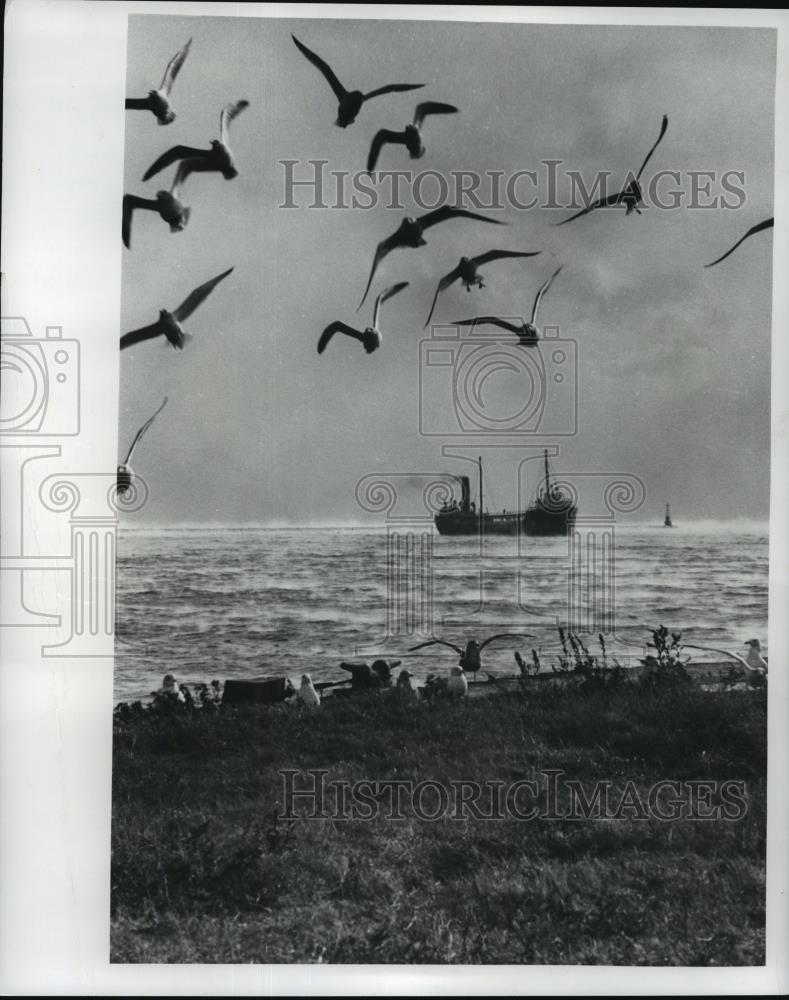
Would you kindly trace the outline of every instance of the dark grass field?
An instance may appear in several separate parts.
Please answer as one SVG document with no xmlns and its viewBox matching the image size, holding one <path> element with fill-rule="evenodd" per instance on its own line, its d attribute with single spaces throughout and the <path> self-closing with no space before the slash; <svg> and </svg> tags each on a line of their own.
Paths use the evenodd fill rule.
<svg viewBox="0 0 789 1000">
<path fill-rule="evenodd" d="M 112 866 L 112 960 L 116 962 L 623 964 L 630 965 L 760 965 L 764 960 L 766 765 L 766 690 L 703 691 L 691 684 L 588 683 L 458 701 L 406 703 L 395 692 L 326 699 L 318 711 L 300 710 L 296 704 L 186 712 L 116 721 L 114 744 Z M 544 771 L 560 771 L 554 782 L 578 781 L 589 799 L 597 782 L 609 782 L 609 812 L 584 818 L 475 818 L 454 818 L 451 808 L 431 822 L 406 806 L 404 819 L 387 818 L 385 805 L 371 818 L 304 818 L 309 803 L 291 804 L 297 820 L 275 819 L 287 803 L 281 769 L 327 770 L 325 781 L 500 781 L 504 789 L 525 778 L 538 780 L 538 794 L 520 805 L 567 816 L 566 798 L 550 808 Z M 661 819 L 648 807 L 650 788 L 664 780 L 676 781 L 677 812 L 718 817 Z M 744 783 L 739 809 L 725 792 L 702 793 L 690 781 Z M 330 794 L 322 811 L 330 817 L 338 803 Z M 438 798 L 424 796 L 425 809 L 437 812 Z M 300 789 L 313 780 L 306 775 L 293 779 Z"/>
</svg>

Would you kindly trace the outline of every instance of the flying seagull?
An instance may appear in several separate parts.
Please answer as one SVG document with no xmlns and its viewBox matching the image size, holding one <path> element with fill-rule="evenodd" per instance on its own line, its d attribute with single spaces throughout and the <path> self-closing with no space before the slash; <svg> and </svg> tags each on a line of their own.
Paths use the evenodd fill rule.
<svg viewBox="0 0 789 1000">
<path fill-rule="evenodd" d="M 117 467 L 117 492 L 122 495 L 126 493 L 131 487 L 133 472 L 130 463 L 132 455 L 137 445 L 168 401 L 166 396 L 163 402 L 154 414 L 140 427 L 135 436 L 123 462 Z"/>
<path fill-rule="evenodd" d="M 174 82 L 188 54 L 192 40 L 191 36 L 182 49 L 173 56 L 168 64 L 163 78 L 158 90 L 150 90 L 146 98 L 127 98 L 125 102 L 125 110 L 150 110 L 156 117 L 160 125 L 166 125 L 175 120 L 176 116 L 170 104 L 169 97 Z"/>
<path fill-rule="evenodd" d="M 489 643 L 502 638 L 514 639 L 534 637 L 529 634 L 516 635 L 503 633 L 491 636 L 481 643 L 474 639 L 468 641 L 464 650 L 456 644 L 440 639 L 432 639 L 410 648 L 409 652 L 415 651 L 436 644 L 444 645 L 456 651 L 459 655 L 459 666 L 464 672 L 475 673 L 481 669 L 481 652 Z"/>
<path fill-rule="evenodd" d="M 174 348 L 182 349 L 191 335 L 185 332 L 181 325 L 209 295 L 217 284 L 233 271 L 232 267 L 222 273 L 194 289 L 180 305 L 172 312 L 162 308 L 157 322 L 126 334 L 120 338 L 120 349 L 122 350 L 143 341 L 164 335 Z"/>
<path fill-rule="evenodd" d="M 439 294 L 447 288 L 455 281 L 460 279 L 469 292 L 474 284 L 480 288 L 485 287 L 482 277 L 478 272 L 478 267 L 485 264 L 499 259 L 519 257 L 529 257 L 537 255 L 541 252 L 525 252 L 502 250 L 492 250 L 473 258 L 462 257 L 455 269 L 450 272 L 440 280 L 424 327 L 427 327 L 432 317 Z"/>
<path fill-rule="evenodd" d="M 220 139 L 212 140 L 208 149 L 203 149 L 182 145 L 176 145 L 160 156 L 148 169 L 143 176 L 144 182 L 172 163 L 179 160 L 183 161 L 179 168 L 179 175 L 182 180 L 192 172 L 220 172 L 226 180 L 233 179 L 238 174 L 229 144 L 229 127 L 231 122 L 245 109 L 249 106 L 249 101 L 244 99 L 224 105 L 220 115 Z"/>
<path fill-rule="evenodd" d="M 335 124 L 343 128 L 354 122 L 364 102 L 378 96 L 389 93 L 409 91 L 422 88 L 425 84 L 392 84 L 384 86 L 365 94 L 360 91 L 347 91 L 340 82 L 328 64 L 299 41 L 293 34 L 293 41 L 306 58 L 321 72 L 331 87 L 339 102 L 338 109 L 338 116 Z"/>
<path fill-rule="evenodd" d="M 495 325 L 512 332 L 518 335 L 520 346 L 535 346 L 539 340 L 539 334 L 535 325 L 537 312 L 541 299 L 548 290 L 556 277 L 562 269 L 561 265 L 543 284 L 537 292 L 534 302 L 530 321 L 519 325 L 511 323 L 498 317 L 484 316 L 453 322 L 457 326 L 471 326 L 485 324 Z"/>
<path fill-rule="evenodd" d="M 180 194 L 183 178 L 179 171 L 176 175 L 169 191 L 165 190 L 158 191 L 155 199 L 148 199 L 129 194 L 124 195 L 122 206 L 122 238 L 125 246 L 130 249 L 132 217 L 135 209 L 143 209 L 157 212 L 162 219 L 169 224 L 171 233 L 183 231 L 188 223 L 191 213 L 191 208 L 186 206 L 182 203 Z"/>
<path fill-rule="evenodd" d="M 749 237 L 774 226 L 774 218 L 770 218 L 754 226 L 724 254 L 714 261 L 708 264 L 704 267 L 712 267 L 724 260 L 740 246 Z"/>
<path fill-rule="evenodd" d="M 481 214 L 458 208 L 443 206 L 418 218 L 406 217 L 401 223 L 397 231 L 378 244 L 365 291 L 357 309 L 361 308 L 367 296 L 379 263 L 394 249 L 400 247 L 418 248 L 426 244 L 423 234 L 426 229 L 453 218 L 469 218 L 494 224 L 507 225 L 505 221 L 493 219 Z"/>
<path fill-rule="evenodd" d="M 367 161 L 367 169 L 370 173 L 374 171 L 382 147 L 386 144 L 398 144 L 403 145 L 407 148 L 411 159 L 418 159 L 425 155 L 426 149 L 421 138 L 421 127 L 426 116 L 432 114 L 450 114 L 458 112 L 458 107 L 444 103 L 432 102 L 425 102 L 417 105 L 412 123 L 407 125 L 403 131 L 399 132 L 383 129 L 377 132 L 372 142 Z"/>
<path fill-rule="evenodd" d="M 375 304 L 373 322 L 372 326 L 367 328 L 363 331 L 359 331 L 338 320 L 326 327 L 319 340 L 317 349 L 319 354 L 323 352 L 335 333 L 343 333 L 360 341 L 369 355 L 381 346 L 382 336 L 378 328 L 379 313 L 381 304 L 389 298 L 408 286 L 409 282 L 400 282 L 388 288 L 378 295 Z"/>
<path fill-rule="evenodd" d="M 643 202 L 643 194 L 639 181 L 643 171 L 666 132 L 668 124 L 668 117 L 664 114 L 659 136 L 645 158 L 635 178 L 630 180 L 623 190 L 609 196 L 600 198 L 569 218 L 555 225 L 563 225 L 576 219 L 588 213 L 597 208 L 614 206 L 625 203 L 627 216 L 634 211 L 638 214 L 642 214 L 639 207 Z"/>
</svg>

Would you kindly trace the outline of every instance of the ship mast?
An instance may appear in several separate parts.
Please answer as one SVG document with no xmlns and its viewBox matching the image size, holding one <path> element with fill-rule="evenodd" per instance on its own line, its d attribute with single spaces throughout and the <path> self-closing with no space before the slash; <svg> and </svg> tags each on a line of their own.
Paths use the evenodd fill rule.
<svg viewBox="0 0 789 1000">
<path fill-rule="evenodd" d="M 548 452 L 546 448 L 544 451 L 545 477 L 545 489 L 546 497 L 550 498 L 549 470 L 548 463 Z"/>
<path fill-rule="evenodd" d="M 666 509 L 664 523 L 664 527 L 673 527 L 670 515 L 670 508 L 668 502 L 666 505 Z"/>
<path fill-rule="evenodd" d="M 484 509 L 483 504 L 483 487 L 482 464 L 481 456 L 478 457 L 479 479 L 479 508 L 480 523 L 482 523 L 482 517 Z"/>
</svg>

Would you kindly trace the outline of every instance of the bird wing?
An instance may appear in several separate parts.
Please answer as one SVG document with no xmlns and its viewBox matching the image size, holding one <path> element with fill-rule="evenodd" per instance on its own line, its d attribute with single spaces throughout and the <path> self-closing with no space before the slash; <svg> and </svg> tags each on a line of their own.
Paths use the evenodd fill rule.
<svg viewBox="0 0 789 1000">
<path fill-rule="evenodd" d="M 206 282 L 192 291 L 172 314 L 179 323 L 189 317 L 195 310 L 208 296 L 217 284 L 233 271 L 232 267 Z"/>
<path fill-rule="evenodd" d="M 481 214 L 462 209 L 447 206 L 443 206 L 424 215 L 418 220 L 423 230 L 452 218 L 459 217 L 468 218 L 495 224 L 504 225 L 508 224 L 503 220 L 496 220 Z"/>
<path fill-rule="evenodd" d="M 444 114 L 457 113 L 459 109 L 451 104 L 442 103 L 429 101 L 418 104 L 415 110 L 413 124 L 420 128 L 426 116 L 432 114 Z"/>
<path fill-rule="evenodd" d="M 122 237 L 124 245 L 130 249 L 131 229 L 132 217 L 134 209 L 139 208 L 156 211 L 158 211 L 158 204 L 155 200 L 147 199 L 128 194 L 123 196 L 122 211 Z"/>
<path fill-rule="evenodd" d="M 409 282 L 401 282 L 389 287 L 378 295 L 375 304 L 373 322 L 373 328 L 377 330 L 380 307 L 382 303 L 408 286 Z"/>
<path fill-rule="evenodd" d="M 538 307 L 542 297 L 548 290 L 556 277 L 562 269 L 563 264 L 556 270 L 546 282 L 545 281 L 538 291 L 535 298 L 531 318 L 531 324 L 535 323 Z"/>
<path fill-rule="evenodd" d="M 433 314 L 439 294 L 453 283 L 460 276 L 461 272 L 459 264 L 455 269 L 440 279 L 436 291 L 424 328 L 427 327 Z"/>
<path fill-rule="evenodd" d="M 162 334 L 161 324 L 157 322 L 150 325 L 125 334 L 120 339 L 120 349 L 122 350 L 145 340 L 154 338 Z"/>
<path fill-rule="evenodd" d="M 393 143 L 406 144 L 406 136 L 405 131 L 399 132 L 383 129 L 377 132 L 373 139 L 368 156 L 367 163 L 367 172 L 374 171 L 380 151 L 384 144 L 389 143 Z"/>
<path fill-rule="evenodd" d="M 229 127 L 231 122 L 245 109 L 249 106 L 249 101 L 244 98 L 236 102 L 231 102 L 225 105 L 220 114 L 220 140 L 226 147 L 229 142 Z"/>
<path fill-rule="evenodd" d="M 719 263 L 728 257 L 732 253 L 749 237 L 774 226 L 774 218 L 770 218 L 754 226 L 724 254 L 716 260 L 704 266 L 708 268 Z"/>
<path fill-rule="evenodd" d="M 176 145 L 169 149 L 156 160 L 145 172 L 142 179 L 146 181 L 175 161 L 184 159 L 190 157 L 207 157 L 209 150 L 200 149 L 183 145 Z"/>
<path fill-rule="evenodd" d="M 125 110 L 149 110 L 151 107 L 150 99 L 147 97 L 143 98 L 125 98 Z"/>
<path fill-rule="evenodd" d="M 166 396 L 163 402 L 157 410 L 140 428 L 137 432 L 130 447 L 123 464 L 126 465 L 130 462 L 133 452 L 136 446 L 168 401 Z"/>
<path fill-rule="evenodd" d="M 439 639 L 432 639 L 409 648 L 409 652 L 418 650 L 422 648 L 436 644 L 440 644 L 448 647 L 456 651 L 460 655 L 462 655 L 463 651 L 459 646 L 447 641 Z"/>
<path fill-rule="evenodd" d="M 364 335 L 360 332 L 340 321 L 337 321 L 327 326 L 323 332 L 319 340 L 317 349 L 319 354 L 322 354 L 335 333 L 342 333 L 354 338 L 361 342 L 364 342 Z"/>
<path fill-rule="evenodd" d="M 485 324 L 495 325 L 508 330 L 519 335 L 522 331 L 522 327 L 510 323 L 497 317 L 489 316 L 481 316 L 476 318 L 457 321 L 453 321 L 453 325 L 460 326 L 471 326 Z"/>
<path fill-rule="evenodd" d="M 739 661 L 747 670 L 751 671 L 754 669 L 749 665 L 744 657 L 735 652 L 712 647 L 703 647 L 692 645 L 685 645 L 684 648 L 716 653 L 733 658 Z"/>
<path fill-rule="evenodd" d="M 621 203 L 623 191 L 614 194 L 600 198 L 572 216 L 555 225 L 560 226 L 568 223 L 598 208 L 616 205 Z"/>
<path fill-rule="evenodd" d="M 424 84 L 392 84 L 381 87 L 364 95 L 362 100 L 366 101 L 372 98 L 393 92 L 403 92 L 421 88 L 425 86 Z"/>
<path fill-rule="evenodd" d="M 293 41 L 299 49 L 311 63 L 319 69 L 331 87 L 339 102 L 346 96 L 347 92 L 327 63 L 304 45 L 292 34 Z"/>
<path fill-rule="evenodd" d="M 175 80 L 188 54 L 193 39 L 190 37 L 186 44 L 172 57 L 167 66 L 159 89 L 169 96 L 170 91 Z"/>
<path fill-rule="evenodd" d="M 380 261 L 384 259 L 394 248 L 400 245 L 398 238 L 398 230 L 395 233 L 378 244 L 368 280 L 363 296 L 356 311 L 358 312 L 365 300 L 371 286 L 372 281 Z"/>
<path fill-rule="evenodd" d="M 540 252 L 523 252 L 503 250 L 491 250 L 473 259 L 473 263 L 477 266 L 483 265 L 492 261 L 505 258 L 520 257 L 529 257 L 539 255 Z"/>
<path fill-rule="evenodd" d="M 501 634 L 497 634 L 490 637 L 483 641 L 478 647 L 480 652 L 490 643 L 498 639 L 506 638 L 508 639 L 533 638 L 534 636 L 528 633 L 514 634 L 503 633 Z"/>
<path fill-rule="evenodd" d="M 668 118 L 665 114 L 662 120 L 661 129 L 658 137 L 646 156 L 636 176 L 636 180 L 639 180 L 642 173 L 651 157 L 667 131 L 668 122 Z"/>
</svg>

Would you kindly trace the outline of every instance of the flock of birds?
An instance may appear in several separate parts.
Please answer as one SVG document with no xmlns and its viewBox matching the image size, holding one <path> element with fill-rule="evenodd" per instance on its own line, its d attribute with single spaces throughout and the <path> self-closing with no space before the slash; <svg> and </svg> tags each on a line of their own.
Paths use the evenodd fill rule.
<svg viewBox="0 0 789 1000">
<path fill-rule="evenodd" d="M 159 190 L 153 199 L 129 193 L 123 197 L 122 240 L 130 250 L 133 217 L 136 210 L 156 212 L 173 233 L 183 231 L 190 219 L 192 209 L 183 202 L 184 184 L 193 172 L 216 172 L 229 181 L 238 175 L 229 140 L 230 124 L 250 105 L 246 98 L 225 104 L 220 113 L 220 135 L 205 148 L 176 145 L 164 151 L 142 175 L 145 182 L 176 163 L 170 187 Z M 366 300 L 380 263 L 396 248 L 418 248 L 427 244 L 423 234 L 434 225 L 461 218 L 500 226 L 507 223 L 466 209 L 445 205 L 418 217 L 405 217 L 396 231 L 378 244 L 357 313 Z M 160 309 L 158 321 L 121 336 L 120 350 L 163 336 L 174 348 L 183 349 L 190 336 L 181 325 L 232 271 L 232 267 L 195 288 L 175 310 Z M 344 129 L 353 123 L 368 101 L 387 94 L 422 89 L 422 83 L 391 83 L 369 91 L 347 90 L 324 59 L 292 35 L 297 50 L 320 72 L 338 101 L 336 125 Z M 373 173 L 387 145 L 403 145 L 413 160 L 423 157 L 426 150 L 421 133 L 429 116 L 457 114 L 460 109 L 450 104 L 427 100 L 416 105 L 412 120 L 400 131 L 380 129 L 373 138 L 366 163 L 367 171 Z M 462 256 L 457 265 L 439 280 L 424 326 L 430 325 L 440 295 L 458 281 L 468 290 L 486 287 L 479 269 L 497 260 L 538 256 L 540 251 L 492 249 L 475 256 Z M 143 98 L 126 98 L 125 109 L 151 112 L 160 125 L 169 125 L 177 117 L 171 100 L 174 84 L 190 52 L 192 37 L 169 61 L 160 85 Z M 619 192 L 601 197 L 555 225 L 566 225 L 597 209 L 625 206 L 626 215 L 640 214 L 643 201 L 642 174 L 668 130 L 668 116 L 663 116 L 658 136 L 632 179 Z M 387 286 L 376 298 L 371 325 L 361 330 L 340 320 L 330 323 L 319 336 L 317 350 L 321 355 L 337 333 L 359 341 L 369 355 L 382 345 L 380 322 L 382 304 L 409 285 L 403 281 Z M 529 321 L 518 324 L 491 314 L 455 321 L 456 326 L 494 325 L 516 335 L 520 346 L 535 347 L 540 338 L 536 323 L 539 304 L 562 269 L 560 265 L 540 287 L 535 298 Z M 164 405 L 139 429 L 124 461 L 118 468 L 118 493 L 129 491 L 133 474 L 130 463 L 134 449 Z M 707 268 L 721 263 L 750 237 L 775 225 L 772 217 L 756 225 Z"/>
</svg>

